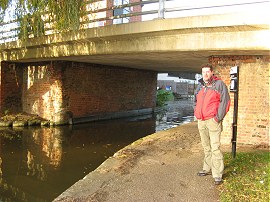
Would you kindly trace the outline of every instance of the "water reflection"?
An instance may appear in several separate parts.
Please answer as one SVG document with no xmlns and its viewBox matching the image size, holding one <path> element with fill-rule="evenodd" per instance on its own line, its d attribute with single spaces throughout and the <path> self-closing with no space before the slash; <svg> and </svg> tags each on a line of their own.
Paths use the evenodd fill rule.
<svg viewBox="0 0 270 202">
<path fill-rule="evenodd" d="M 176 127 L 179 125 L 194 121 L 193 110 L 193 105 L 194 101 L 192 100 L 180 100 L 178 101 L 168 102 L 167 105 L 156 114 L 156 131 L 166 130 L 167 129 L 171 128 Z"/>
<path fill-rule="evenodd" d="M 142 120 L 118 120 L 103 122 L 98 122 L 70 127 L 66 126 L 64 127 L 16 129 L 1 129 L 0 136 L 0 201 L 51 201 L 74 183 L 96 168 L 107 158 L 126 145 L 142 137 L 155 132 L 155 118 L 149 118 Z"/>
<path fill-rule="evenodd" d="M 193 113 L 192 102 L 188 101 L 182 101 L 168 104 L 156 117 L 146 116 L 127 119 L 96 122 L 71 126 L 54 127 L 48 128 L 44 127 L 19 128 L 15 129 L 7 128 L 0 128 L 0 201 L 23 201 L 44 202 L 51 201 L 76 182 L 95 169 L 105 160 L 123 147 L 140 138 L 158 131 L 167 129 L 193 120 Z"/>
</svg>

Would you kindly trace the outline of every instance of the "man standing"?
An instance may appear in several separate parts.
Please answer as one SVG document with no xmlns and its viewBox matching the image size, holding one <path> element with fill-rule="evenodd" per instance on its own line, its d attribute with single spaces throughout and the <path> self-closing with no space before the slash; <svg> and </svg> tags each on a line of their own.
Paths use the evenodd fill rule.
<svg viewBox="0 0 270 202">
<path fill-rule="evenodd" d="M 199 80 L 199 84 L 195 92 L 195 100 L 196 104 L 194 114 L 198 121 L 198 127 L 201 139 L 201 142 L 204 149 L 204 153 L 203 170 L 197 173 L 200 176 L 205 176 L 212 173 L 216 186 L 222 183 L 222 178 L 224 167 L 223 155 L 220 149 L 220 140 L 222 129 L 222 121 L 229 109 L 230 105 L 230 97 L 226 86 L 223 81 L 216 77 L 213 73 L 213 68 L 211 64 L 206 64 L 201 67 L 202 69 L 202 79 Z"/>
</svg>

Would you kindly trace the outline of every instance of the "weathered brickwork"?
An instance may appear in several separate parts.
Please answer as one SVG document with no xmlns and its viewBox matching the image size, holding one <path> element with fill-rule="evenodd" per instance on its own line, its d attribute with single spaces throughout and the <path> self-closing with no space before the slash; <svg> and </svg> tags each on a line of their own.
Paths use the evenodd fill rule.
<svg viewBox="0 0 270 202">
<path fill-rule="evenodd" d="M 152 108 L 155 106 L 156 72 L 112 67 L 92 65 L 81 63 L 69 63 L 70 67 L 65 69 L 63 82 L 64 84 L 63 95 L 67 101 L 67 108 L 76 116 L 85 116 L 91 114 L 109 112 L 126 111 L 135 109 Z"/>
<path fill-rule="evenodd" d="M 65 110 L 62 106 L 63 101 L 62 96 L 62 70 L 59 68 L 55 68 L 55 63 L 30 63 L 21 65 L 24 71 L 23 72 L 23 84 L 22 95 L 23 111 L 32 114 L 36 114 L 46 119 L 53 121 L 59 121 L 61 113 Z"/>
<path fill-rule="evenodd" d="M 230 81 L 229 71 L 231 67 L 237 65 L 239 66 L 239 89 L 237 129 L 237 143 L 242 144 L 265 145 L 269 145 L 269 67 L 270 69 L 269 61 L 269 57 L 255 56 L 218 56 L 209 58 L 209 60 L 215 67 L 215 72 L 226 84 L 229 89 Z M 232 128 L 234 104 L 234 93 L 230 92 L 231 100 L 231 108 L 224 120 L 224 130 L 222 136 L 222 143 L 230 143 L 232 135 Z"/>
<path fill-rule="evenodd" d="M 131 13 L 143 12 L 142 11 L 142 6 L 140 5 L 136 6 L 134 6 L 129 9 L 131 9 Z M 142 20 L 142 17 L 140 16 L 132 16 L 134 17 L 130 17 L 130 22 L 137 22 Z M 130 3 L 140 2 L 142 0 L 130 0 Z"/>
<path fill-rule="evenodd" d="M 18 87 L 14 87 L 16 83 L 10 81 L 17 81 L 10 79 L 16 76 L 7 65 L 2 67 L 2 75 L 5 75 L 4 80 L 9 77 L 8 82 L 4 82 L 2 86 L 2 96 L 4 100 L 10 97 L 10 95 L 16 95 L 17 103 L 11 103 L 13 106 L 22 105 L 20 110 L 28 113 L 35 114 L 55 122 L 60 122 L 67 119 L 72 116 L 75 118 L 88 116 L 111 112 L 135 110 L 155 107 L 156 83 L 157 72 L 114 67 L 96 65 L 84 63 L 68 62 L 52 62 L 50 63 L 39 63 L 17 64 L 16 69 L 19 69 L 21 73 L 21 83 Z"/>
<path fill-rule="evenodd" d="M 0 86 L 1 84 L 0 95 L 0 102 L 1 112 L 18 112 L 22 110 L 21 100 L 22 90 L 21 92 L 22 84 L 22 69 L 16 66 L 15 64 L 6 62 L 1 62 L 1 79 Z"/>
<path fill-rule="evenodd" d="M 107 8 L 109 8 L 113 7 L 113 0 L 107 0 Z M 113 11 L 111 10 L 107 11 L 106 12 L 106 17 L 112 17 L 113 15 Z M 106 24 L 104 25 L 112 25 L 113 24 L 113 20 L 106 20 Z"/>
</svg>

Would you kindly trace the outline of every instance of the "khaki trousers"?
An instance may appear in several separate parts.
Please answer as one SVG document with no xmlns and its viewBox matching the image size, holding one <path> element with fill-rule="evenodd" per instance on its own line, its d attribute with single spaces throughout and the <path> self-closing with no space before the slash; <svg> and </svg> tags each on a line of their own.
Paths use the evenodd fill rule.
<svg viewBox="0 0 270 202">
<path fill-rule="evenodd" d="M 198 120 L 198 127 L 204 152 L 205 157 L 204 158 L 203 166 L 203 170 L 210 171 L 211 169 L 213 178 L 218 177 L 222 177 L 223 172 L 224 170 L 224 166 L 223 155 L 220 149 L 220 140 L 222 129 L 222 122 L 217 123 L 214 119 L 215 118 L 211 118 L 211 119 L 203 121 L 202 120 Z"/>
</svg>

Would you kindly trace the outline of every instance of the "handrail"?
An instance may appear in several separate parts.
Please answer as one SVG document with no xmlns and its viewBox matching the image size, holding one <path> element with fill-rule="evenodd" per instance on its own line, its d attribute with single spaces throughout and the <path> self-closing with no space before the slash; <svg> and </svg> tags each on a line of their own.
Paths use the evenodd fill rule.
<svg viewBox="0 0 270 202">
<path fill-rule="evenodd" d="M 216 8 L 227 7 L 236 6 L 249 5 L 263 3 L 269 3 L 269 1 L 257 1 L 259 2 L 254 2 L 238 3 L 232 4 L 216 5 L 209 6 L 197 7 L 183 8 L 183 7 L 167 8 L 166 7 L 165 12 L 172 12 L 179 11 L 194 10 L 201 9 Z"/>
<path fill-rule="evenodd" d="M 212 5 L 204 6 L 200 6 L 178 7 L 179 0 L 144 0 L 146 1 L 141 1 L 103 8 L 99 8 L 90 10 L 86 12 L 81 16 L 80 25 L 80 29 L 87 29 L 102 26 L 106 26 L 114 23 L 114 20 L 121 19 L 129 19 L 126 23 L 130 23 L 130 18 L 137 16 L 141 16 L 140 22 L 141 21 L 159 19 L 165 18 L 167 13 L 179 12 L 193 10 L 213 9 L 223 7 L 239 6 L 252 5 L 258 4 L 269 3 L 269 1 L 260 1 L 237 3 L 217 5 L 213 1 Z M 18 40 L 19 31 L 20 27 L 19 28 L 18 18 L 7 22 L 0 23 L 0 44 L 12 41 Z M 48 20 L 43 20 L 44 26 L 45 35 L 49 35 L 51 34 L 58 33 L 54 26 L 54 23 Z M 141 11 L 131 11 L 133 7 L 140 6 L 142 8 L 147 5 L 151 5 L 152 3 L 153 5 L 151 10 L 146 10 L 142 9 Z M 125 14 L 113 15 L 113 12 L 120 9 L 130 9 L 130 12 Z M 111 16 L 107 16 L 90 17 L 87 15 L 95 15 L 102 14 L 111 12 Z M 84 2 L 91 4 L 97 2 L 101 2 L 101 0 L 92 0 Z M 142 19 L 148 15 L 156 15 L 151 19 Z M 165 2 L 172 2 L 173 6 L 169 7 Z M 34 37 L 34 34 L 29 33 L 30 37 Z M 48 11 L 44 11 L 44 15 L 48 14 Z M 101 22 L 102 25 L 94 23 Z M 125 23 L 123 20 L 121 23 Z"/>
</svg>

